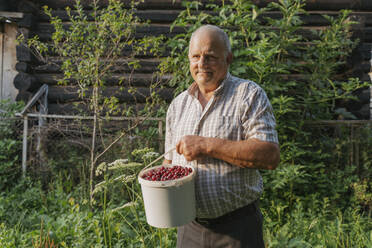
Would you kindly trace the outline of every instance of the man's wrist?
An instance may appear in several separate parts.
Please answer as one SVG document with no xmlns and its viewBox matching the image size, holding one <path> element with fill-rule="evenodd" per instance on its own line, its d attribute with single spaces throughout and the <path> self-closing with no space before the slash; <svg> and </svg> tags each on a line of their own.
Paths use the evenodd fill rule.
<svg viewBox="0 0 372 248">
<path fill-rule="evenodd" d="M 211 156 L 213 153 L 215 146 L 217 142 L 217 140 L 218 139 L 209 137 L 205 139 L 204 146 L 204 155 L 206 155 Z"/>
</svg>

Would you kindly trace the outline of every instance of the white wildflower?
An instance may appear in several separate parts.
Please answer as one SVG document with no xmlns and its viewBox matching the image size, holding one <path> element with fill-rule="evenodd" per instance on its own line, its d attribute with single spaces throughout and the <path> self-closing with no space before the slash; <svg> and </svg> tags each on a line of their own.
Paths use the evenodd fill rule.
<svg viewBox="0 0 372 248">
<path fill-rule="evenodd" d="M 111 212 L 115 212 L 122 209 L 129 207 L 136 206 L 137 204 L 137 202 L 132 202 L 134 201 L 126 203 L 125 204 L 121 206 L 111 210 Z"/>
<path fill-rule="evenodd" d="M 107 168 L 107 166 L 106 162 L 102 162 L 102 163 L 98 165 L 95 172 L 96 176 L 102 175 Z"/>
<path fill-rule="evenodd" d="M 159 155 L 159 153 L 151 151 L 152 152 L 146 152 L 148 153 L 144 154 L 142 158 L 145 160 L 147 159 L 151 159 L 155 157 L 158 157 Z"/>
</svg>

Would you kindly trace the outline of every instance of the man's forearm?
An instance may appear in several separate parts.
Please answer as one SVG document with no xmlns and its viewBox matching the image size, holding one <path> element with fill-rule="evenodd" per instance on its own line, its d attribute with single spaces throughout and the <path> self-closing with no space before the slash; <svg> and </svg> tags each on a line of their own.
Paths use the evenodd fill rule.
<svg viewBox="0 0 372 248">
<path fill-rule="evenodd" d="M 206 138 L 205 142 L 205 146 L 204 155 L 220 159 L 237 166 L 242 167 L 261 169 L 275 169 L 279 162 L 280 158 L 280 154 L 278 145 L 274 143 L 261 141 L 256 139 L 252 139 L 241 141 L 232 141 L 216 138 Z"/>
<path fill-rule="evenodd" d="M 275 169 L 279 162 L 279 148 L 277 144 L 269 142 L 265 142 L 255 139 L 246 140 L 242 141 L 231 141 L 222 139 L 214 138 L 206 138 L 206 146 L 205 155 L 208 156 L 223 160 L 229 163 L 242 167 L 261 169 Z"/>
<path fill-rule="evenodd" d="M 199 158 L 205 156 L 211 157 L 223 160 L 231 164 L 242 167 L 261 169 L 275 169 L 279 162 L 280 154 L 278 145 L 274 143 L 261 141 L 257 139 L 252 139 L 240 141 L 233 141 L 217 138 L 212 138 L 193 135 L 188 135 L 183 137 L 177 144 L 176 149 L 178 153 L 183 155 L 188 162 Z"/>
</svg>

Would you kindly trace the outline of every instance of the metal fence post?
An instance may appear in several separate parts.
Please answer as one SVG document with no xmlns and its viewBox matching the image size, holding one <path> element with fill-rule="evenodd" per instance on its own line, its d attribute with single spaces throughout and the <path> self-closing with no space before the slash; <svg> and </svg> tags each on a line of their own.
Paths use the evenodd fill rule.
<svg viewBox="0 0 372 248">
<path fill-rule="evenodd" d="M 23 121 L 24 119 L 23 136 L 23 141 L 22 158 L 22 176 L 24 177 L 26 176 L 26 172 L 27 154 L 27 145 L 28 127 L 28 116 L 26 115 L 24 115 Z"/>
</svg>

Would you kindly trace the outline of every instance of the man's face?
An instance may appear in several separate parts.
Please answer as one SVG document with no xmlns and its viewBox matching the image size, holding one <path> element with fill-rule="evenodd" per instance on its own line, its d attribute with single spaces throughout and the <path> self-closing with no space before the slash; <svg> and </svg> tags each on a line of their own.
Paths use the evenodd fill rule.
<svg viewBox="0 0 372 248">
<path fill-rule="evenodd" d="M 191 41 L 189 47 L 189 53 L 190 71 L 193 78 L 199 87 L 204 87 L 216 89 L 220 83 L 225 77 L 228 70 L 228 67 L 231 61 L 231 54 L 228 53 L 221 39 L 217 34 L 212 32 L 207 31 L 205 32 L 200 32 L 195 35 Z"/>
</svg>

